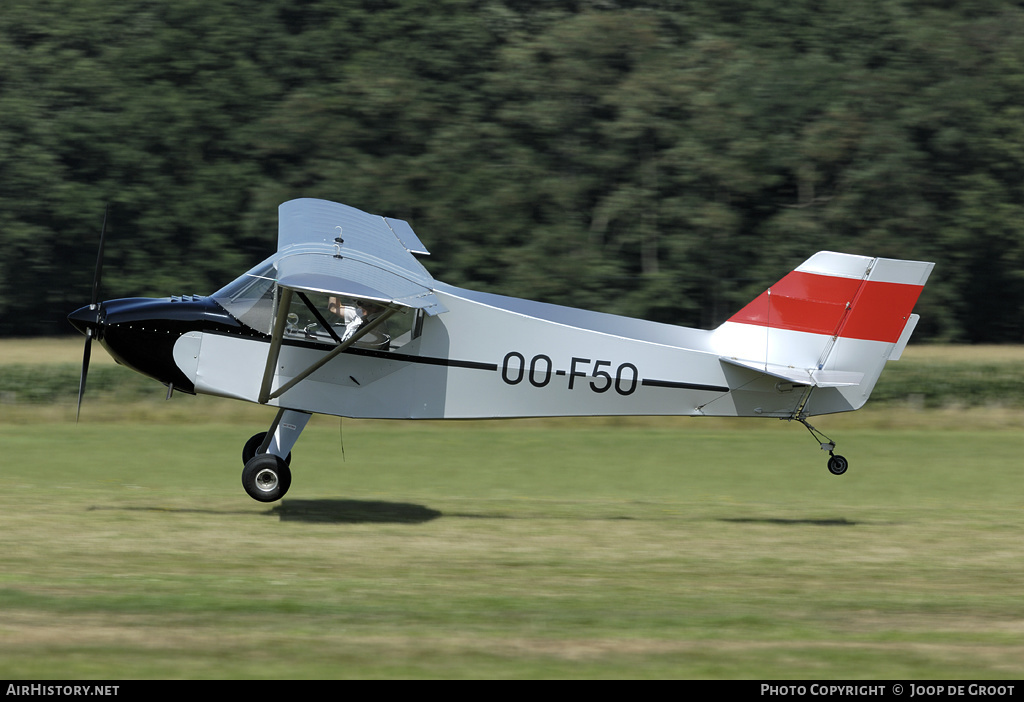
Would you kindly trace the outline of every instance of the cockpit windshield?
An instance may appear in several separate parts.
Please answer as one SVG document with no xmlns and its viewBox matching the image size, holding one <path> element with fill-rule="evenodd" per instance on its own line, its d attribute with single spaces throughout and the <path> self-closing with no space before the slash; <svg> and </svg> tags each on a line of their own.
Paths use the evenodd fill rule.
<svg viewBox="0 0 1024 702">
<path fill-rule="evenodd" d="M 296 342 L 338 344 L 346 341 L 385 312 L 385 306 L 372 301 L 325 293 L 294 292 L 286 316 L 283 340 Z M 277 271 L 272 258 L 260 264 L 212 295 L 213 299 L 241 323 L 268 336 L 272 334 L 279 290 L 276 281 Z M 400 306 L 381 323 L 364 332 L 353 346 L 385 350 L 397 349 L 419 336 L 422 324 L 423 311 Z"/>
<path fill-rule="evenodd" d="M 272 331 L 274 310 L 274 296 L 276 288 L 276 269 L 273 259 L 268 259 L 213 294 L 212 298 L 234 317 L 247 326 L 258 331 L 269 335 Z"/>
</svg>

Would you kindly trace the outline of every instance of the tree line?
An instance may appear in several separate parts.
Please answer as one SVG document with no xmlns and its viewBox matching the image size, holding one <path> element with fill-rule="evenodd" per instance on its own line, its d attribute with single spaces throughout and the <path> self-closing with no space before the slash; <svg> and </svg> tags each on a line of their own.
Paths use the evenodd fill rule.
<svg viewBox="0 0 1024 702">
<path fill-rule="evenodd" d="M 453 284 L 689 326 L 713 327 L 817 249 L 937 262 L 918 309 L 923 318 L 914 338 L 977 343 L 1024 342 L 1024 7 L 1008 0 L 647 0 L 365 0 L 342 2 L 323 0 L 0 0 L 0 335 L 23 336 L 69 332 L 65 314 L 89 300 L 103 211 L 109 209 L 102 297 L 210 293 L 274 251 L 277 205 L 294 197 L 321 197 L 409 221 L 433 254 L 423 262 L 437 278 Z"/>
</svg>

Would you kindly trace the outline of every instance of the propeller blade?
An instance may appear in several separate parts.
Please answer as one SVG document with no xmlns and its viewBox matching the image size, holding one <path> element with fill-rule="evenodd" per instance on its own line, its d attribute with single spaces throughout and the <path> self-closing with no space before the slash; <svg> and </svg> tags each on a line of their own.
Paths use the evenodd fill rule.
<svg viewBox="0 0 1024 702">
<path fill-rule="evenodd" d="M 88 370 L 91 354 L 91 345 L 93 334 L 91 326 L 86 332 L 86 340 L 84 350 L 83 364 L 81 373 L 76 416 L 76 423 L 78 423 L 85 389 Z"/>
<path fill-rule="evenodd" d="M 102 276 L 102 269 L 105 235 L 109 205 L 108 203 L 105 208 L 97 257 L 94 276 L 94 281 L 91 304 L 96 305 L 99 301 L 99 293 Z"/>
<path fill-rule="evenodd" d="M 91 354 L 91 345 L 93 338 L 98 332 L 103 322 L 104 316 L 103 306 L 99 298 L 102 275 L 105 235 L 109 210 L 109 202 L 105 208 L 95 269 L 91 301 L 89 308 L 95 315 L 94 322 L 86 324 L 85 333 L 86 337 L 78 397 L 76 416 L 76 424 L 79 420 L 84 395 Z"/>
</svg>

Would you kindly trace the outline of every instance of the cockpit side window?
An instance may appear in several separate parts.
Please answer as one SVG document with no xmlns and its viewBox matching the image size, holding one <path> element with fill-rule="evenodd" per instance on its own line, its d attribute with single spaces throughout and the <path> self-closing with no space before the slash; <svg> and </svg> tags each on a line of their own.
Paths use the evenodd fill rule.
<svg viewBox="0 0 1024 702">
<path fill-rule="evenodd" d="M 358 333 L 361 328 L 370 324 L 386 310 L 378 303 L 333 294 L 307 293 L 294 293 L 287 314 L 284 336 L 289 339 L 332 344 L 342 343 Z M 402 308 L 382 323 L 376 326 L 355 342 L 354 346 L 382 350 L 393 350 L 399 348 L 418 336 L 420 311 Z"/>
<path fill-rule="evenodd" d="M 386 309 L 378 303 L 329 293 L 294 292 L 286 315 L 284 336 L 286 340 L 333 344 L 341 343 L 358 332 L 359 328 L 371 322 Z M 212 295 L 213 299 L 243 324 L 268 336 L 273 333 L 275 311 L 281 293 L 276 282 L 277 271 L 272 258 L 268 259 Z M 356 347 L 395 351 L 419 336 L 422 326 L 423 311 L 402 307 L 354 343 Z"/>
</svg>

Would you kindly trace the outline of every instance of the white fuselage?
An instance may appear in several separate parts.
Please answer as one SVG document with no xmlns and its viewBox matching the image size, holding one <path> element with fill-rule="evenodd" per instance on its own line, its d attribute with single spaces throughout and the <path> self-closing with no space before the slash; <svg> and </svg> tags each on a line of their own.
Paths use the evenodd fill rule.
<svg viewBox="0 0 1024 702">
<path fill-rule="evenodd" d="M 636 415 L 792 416 L 802 397 L 801 389 L 756 372 L 722 363 L 714 347 L 714 333 L 460 289 L 442 284 L 434 290 L 448 312 L 424 319 L 421 335 L 395 352 L 349 349 L 268 404 L 306 412 L 365 418 L 413 419 Z M 196 392 L 258 402 L 261 378 L 254 369 L 264 368 L 270 348 L 269 340 L 234 335 L 191 332 L 180 337 L 174 348 L 174 361 L 194 383 Z M 300 342 L 283 344 L 272 387 L 279 388 L 328 353 L 330 348 Z"/>
</svg>

